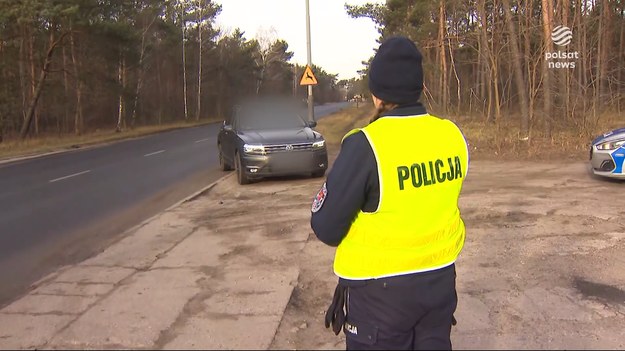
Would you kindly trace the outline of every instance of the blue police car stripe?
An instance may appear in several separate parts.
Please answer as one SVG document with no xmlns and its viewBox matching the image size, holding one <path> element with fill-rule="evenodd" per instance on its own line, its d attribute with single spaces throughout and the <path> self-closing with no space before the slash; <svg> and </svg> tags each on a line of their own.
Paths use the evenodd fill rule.
<svg viewBox="0 0 625 351">
<path fill-rule="evenodd" d="M 620 148 L 614 151 L 611 155 L 614 161 L 616 167 L 615 168 L 612 173 L 616 174 L 620 174 L 625 172 L 623 170 L 625 159 L 625 147 L 620 147 Z"/>
</svg>

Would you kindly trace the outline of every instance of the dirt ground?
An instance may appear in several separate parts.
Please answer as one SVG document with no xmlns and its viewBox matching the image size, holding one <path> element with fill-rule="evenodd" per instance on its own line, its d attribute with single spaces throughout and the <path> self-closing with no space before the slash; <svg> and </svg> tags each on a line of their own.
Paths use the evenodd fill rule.
<svg viewBox="0 0 625 351">
<path fill-rule="evenodd" d="M 542 162 L 472 161 L 460 200 L 461 212 L 467 227 L 467 237 L 464 249 L 457 263 L 459 304 L 456 314 L 458 325 L 452 330 L 452 341 L 455 349 L 621 349 L 625 348 L 625 228 L 625 207 L 621 195 L 625 187 L 625 182 L 607 181 L 590 176 L 585 162 Z M 271 349 L 344 349 L 344 335 L 334 336 L 323 324 L 324 313 L 330 302 L 336 280 L 332 272 L 333 249 L 320 244 L 309 229 L 308 239 L 297 257 L 300 273 L 298 282 L 272 344 Z M 309 190 L 312 197 L 323 180 L 309 181 Z M 271 186 L 260 182 L 255 187 Z"/>
</svg>

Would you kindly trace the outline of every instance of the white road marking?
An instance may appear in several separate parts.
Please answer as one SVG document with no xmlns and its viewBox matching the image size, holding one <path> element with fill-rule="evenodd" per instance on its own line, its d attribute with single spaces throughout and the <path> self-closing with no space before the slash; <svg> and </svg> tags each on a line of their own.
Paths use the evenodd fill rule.
<svg viewBox="0 0 625 351">
<path fill-rule="evenodd" d="M 197 143 L 198 143 L 210 140 L 209 138 L 204 138 L 206 139 L 201 139 L 194 142 Z"/>
<path fill-rule="evenodd" d="M 90 170 L 85 170 L 87 171 L 84 171 L 76 173 L 62 177 L 50 180 L 48 181 L 51 183 L 55 182 L 69 178 L 74 177 L 85 174 L 90 172 Z"/>
<path fill-rule="evenodd" d="M 167 150 L 160 150 L 155 152 L 149 153 L 144 155 L 144 157 L 147 157 L 159 154 L 164 152 Z"/>
</svg>

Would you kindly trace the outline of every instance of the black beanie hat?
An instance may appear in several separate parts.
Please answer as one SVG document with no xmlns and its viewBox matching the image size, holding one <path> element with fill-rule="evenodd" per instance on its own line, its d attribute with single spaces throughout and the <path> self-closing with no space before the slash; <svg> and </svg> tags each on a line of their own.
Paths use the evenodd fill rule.
<svg viewBox="0 0 625 351">
<path fill-rule="evenodd" d="M 398 104 L 406 104 L 418 101 L 423 88 L 422 56 L 414 43 L 410 39 L 400 36 L 390 38 L 381 44 L 369 67 L 369 86 L 370 92 L 378 98 L 386 102 Z"/>
</svg>

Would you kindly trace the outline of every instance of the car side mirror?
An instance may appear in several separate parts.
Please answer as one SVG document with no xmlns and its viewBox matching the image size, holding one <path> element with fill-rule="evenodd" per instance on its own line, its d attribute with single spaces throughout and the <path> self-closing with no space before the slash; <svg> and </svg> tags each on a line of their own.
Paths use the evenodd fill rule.
<svg viewBox="0 0 625 351">
<path fill-rule="evenodd" d="M 312 128 L 316 127 L 317 126 L 317 122 L 315 121 L 309 121 L 308 124 L 309 127 Z"/>
</svg>

